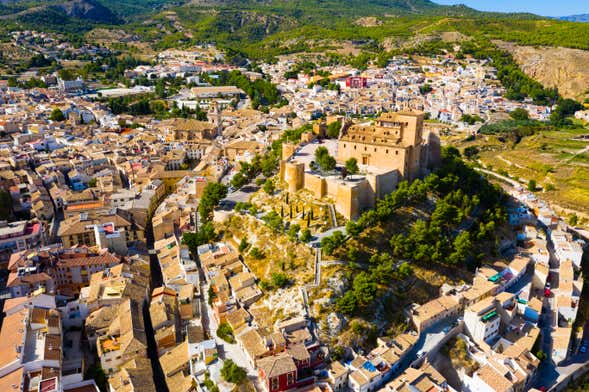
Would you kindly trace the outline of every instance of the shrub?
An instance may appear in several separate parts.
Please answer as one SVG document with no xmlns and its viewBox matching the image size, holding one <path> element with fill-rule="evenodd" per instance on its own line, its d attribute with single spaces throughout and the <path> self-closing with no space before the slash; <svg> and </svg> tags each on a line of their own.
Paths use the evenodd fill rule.
<svg viewBox="0 0 589 392">
<path fill-rule="evenodd" d="M 277 288 L 282 288 L 287 286 L 290 284 L 290 280 L 288 276 L 284 273 L 275 272 L 271 274 L 271 277 L 272 285 Z"/>
<path fill-rule="evenodd" d="M 228 323 L 225 322 L 220 324 L 217 330 L 217 336 L 222 339 L 228 343 L 232 344 L 236 342 L 233 335 L 233 331 L 231 327 Z"/>
<path fill-rule="evenodd" d="M 534 179 L 530 179 L 528 182 L 528 186 L 527 187 L 530 192 L 534 192 L 536 189 L 536 185 L 537 187 L 536 181 Z"/>
<path fill-rule="evenodd" d="M 221 370 L 221 375 L 225 381 L 238 385 L 243 383 L 247 378 L 247 374 L 245 370 L 234 363 L 231 359 L 226 359 Z"/>
<path fill-rule="evenodd" d="M 256 247 L 253 247 L 250 251 L 249 255 L 253 258 L 257 260 L 260 260 L 264 258 L 265 256 L 265 254 Z"/>
</svg>

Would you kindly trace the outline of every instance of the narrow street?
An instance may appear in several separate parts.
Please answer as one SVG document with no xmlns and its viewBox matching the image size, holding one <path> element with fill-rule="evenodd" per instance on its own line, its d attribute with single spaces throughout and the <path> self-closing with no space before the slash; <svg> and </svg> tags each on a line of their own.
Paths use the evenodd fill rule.
<svg viewBox="0 0 589 392">
<path fill-rule="evenodd" d="M 145 302 L 143 308 L 143 312 L 146 338 L 148 347 L 148 356 L 151 361 L 153 374 L 154 384 L 158 392 L 169 392 L 159 360 L 157 346 L 155 340 L 155 336 L 149 312 L 149 303 Z M 150 295 L 154 288 L 159 287 L 163 285 L 163 277 L 157 256 L 150 253 L 150 274 L 151 278 Z M 149 250 L 153 249 L 154 243 L 153 230 L 151 221 L 151 217 L 148 217 L 147 226 L 145 231 L 147 247 Z"/>
</svg>

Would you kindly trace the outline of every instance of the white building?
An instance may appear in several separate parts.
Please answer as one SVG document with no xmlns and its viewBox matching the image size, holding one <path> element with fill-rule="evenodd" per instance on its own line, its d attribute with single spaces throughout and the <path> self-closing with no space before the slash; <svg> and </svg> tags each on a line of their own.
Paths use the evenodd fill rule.
<svg viewBox="0 0 589 392">
<path fill-rule="evenodd" d="M 488 297 L 472 305 L 465 310 L 464 315 L 464 321 L 466 329 L 473 338 L 475 342 L 485 342 L 497 336 L 499 332 L 499 328 L 501 319 L 497 311 L 496 301 L 494 297 Z"/>
</svg>

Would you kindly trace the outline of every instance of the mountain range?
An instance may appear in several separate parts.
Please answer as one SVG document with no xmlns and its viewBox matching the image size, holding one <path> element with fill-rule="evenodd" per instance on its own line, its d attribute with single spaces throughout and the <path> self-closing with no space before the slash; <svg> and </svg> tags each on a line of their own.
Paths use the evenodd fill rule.
<svg viewBox="0 0 589 392">
<path fill-rule="evenodd" d="M 578 15 L 574 15 L 559 17 L 560 20 L 564 20 L 574 22 L 589 22 L 589 14 L 576 14 Z"/>
<path fill-rule="evenodd" d="M 18 29 L 28 29 L 63 32 L 80 36 L 97 27 L 115 28 L 137 36 L 157 49 L 161 49 L 199 42 L 213 42 L 253 58 L 270 57 L 278 54 L 300 51 L 330 49 L 336 42 L 351 41 L 363 43 L 364 50 L 395 49 L 408 43 L 412 45 L 440 38 L 443 33 L 450 32 L 456 37 L 508 41 L 526 45 L 562 46 L 579 49 L 589 49 L 589 24 L 545 18 L 530 14 L 511 14 L 480 12 L 462 5 L 448 6 L 437 4 L 429 0 L 0 0 L 0 33 Z"/>
</svg>

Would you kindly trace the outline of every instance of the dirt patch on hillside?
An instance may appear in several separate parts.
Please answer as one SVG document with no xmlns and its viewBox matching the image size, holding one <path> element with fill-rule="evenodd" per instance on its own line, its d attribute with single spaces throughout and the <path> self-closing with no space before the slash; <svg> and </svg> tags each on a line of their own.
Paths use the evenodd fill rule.
<svg viewBox="0 0 589 392">
<path fill-rule="evenodd" d="M 356 20 L 354 24 L 365 27 L 373 27 L 382 25 L 382 21 L 378 19 L 375 17 L 363 17 Z"/>
<path fill-rule="evenodd" d="M 585 93 L 589 88 L 589 55 L 589 51 L 557 47 L 543 47 L 521 46 L 506 42 L 495 42 L 499 48 L 509 51 L 513 56 L 515 60 L 525 73 L 548 87 L 557 87 L 562 95 L 568 98 L 574 98 L 581 101 L 588 95 Z"/>
</svg>

